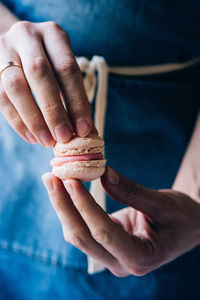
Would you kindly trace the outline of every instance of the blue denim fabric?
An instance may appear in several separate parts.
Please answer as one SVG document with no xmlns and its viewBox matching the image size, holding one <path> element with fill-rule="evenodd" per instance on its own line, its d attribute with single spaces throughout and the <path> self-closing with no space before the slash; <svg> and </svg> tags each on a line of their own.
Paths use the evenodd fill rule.
<svg viewBox="0 0 200 300">
<path fill-rule="evenodd" d="M 78 300 L 123 299 L 147 300 L 200 299 L 198 280 L 199 276 L 200 249 L 197 248 L 155 271 L 143 277 L 130 276 L 126 278 L 118 278 L 106 271 L 92 276 L 87 274 L 87 259 L 83 253 L 64 241 L 60 224 L 54 211 L 49 202 L 47 194 L 41 181 L 41 175 L 50 169 L 49 161 L 53 156 L 51 149 L 45 149 L 38 145 L 30 145 L 23 141 L 9 126 L 0 115 L 0 293 L 0 299 L 31 299 L 74 299 Z M 135 77 L 109 76 L 108 102 L 107 107 L 105 132 L 106 156 L 110 165 L 137 182 L 151 188 L 170 188 L 172 184 L 192 132 L 200 104 L 200 65 L 185 70 L 157 76 Z M 43 21 L 49 19 L 60 20 L 59 23 L 70 30 L 73 43 L 78 54 L 102 54 L 107 57 L 109 63 L 117 61 L 128 64 L 146 62 L 155 62 L 168 61 L 185 55 L 189 58 L 197 54 L 195 45 L 192 41 L 194 34 L 185 33 L 185 42 L 188 35 L 191 39 L 190 43 L 184 47 L 181 41 L 170 35 L 171 42 L 168 47 L 159 44 L 157 56 L 152 57 L 147 50 L 141 47 L 138 35 L 142 35 L 139 28 L 133 30 L 131 26 L 133 11 L 137 5 L 130 1 L 118 2 L 111 1 L 109 7 L 105 6 L 106 2 L 78 1 L 76 7 L 72 1 L 60 2 L 45 1 L 42 6 L 40 1 L 9 1 L 9 5 L 20 15 L 29 20 Z M 122 46 L 118 49 L 127 56 L 123 58 L 116 52 L 111 53 L 111 43 L 107 50 L 102 40 L 96 44 L 98 36 L 94 30 L 94 23 L 100 38 L 105 34 L 108 42 L 108 27 L 113 32 L 112 41 Z M 118 21 L 125 25 L 125 18 L 128 23 L 137 47 L 132 45 L 129 31 L 122 35 L 116 36 L 115 26 L 119 26 Z M 120 209 L 123 205 L 107 197 L 107 211 L 111 212 Z M 151 14 L 138 15 L 143 18 L 143 29 L 145 33 L 144 43 L 148 42 L 149 33 L 146 28 Z M 113 25 L 105 17 L 105 12 L 109 16 L 120 9 L 121 15 L 116 15 L 118 22 Z M 165 11 L 167 18 L 173 18 L 166 13 L 172 7 L 156 6 L 157 0 L 150 8 Z M 158 35 L 151 35 L 152 45 L 158 43 Z M 129 43 L 126 50 L 122 45 L 129 35 Z M 141 1 L 141 8 L 146 6 L 148 1 Z M 171 29 L 172 24 L 165 23 L 165 28 Z M 171 49 L 171 44 L 177 44 L 178 48 Z M 94 19 L 93 12 L 95 12 L 97 23 Z M 161 14 L 159 22 L 163 22 Z M 188 5 L 183 3 L 183 9 Z M 165 40 L 166 36 L 159 36 Z M 152 23 L 156 20 L 152 17 Z M 138 31 L 137 36 L 134 30 Z M 191 47 L 192 51 L 187 50 Z"/>
<path fill-rule="evenodd" d="M 39 22 L 43 21 L 54 20 L 64 28 L 69 34 L 72 41 L 73 49 L 77 55 L 82 55 L 90 57 L 95 54 L 104 56 L 110 65 L 144 65 L 187 60 L 193 57 L 200 55 L 200 20 L 199 16 L 200 4 L 199 0 L 156 0 L 152 1 L 146 0 L 97 0 L 47 0 L 43 1 L 37 0 L 2 0 L 7 5 L 22 19 Z"/>
<path fill-rule="evenodd" d="M 200 261 L 199 256 L 199 249 L 196 249 L 191 252 L 186 254 L 175 261 L 143 277 L 137 277 L 129 276 L 125 278 L 119 278 L 114 276 L 108 271 L 90 276 L 81 269 L 59 267 L 61 266 L 43 263 L 37 259 L 31 259 L 13 251 L 9 252 L 0 250 L 0 256 L 1 263 L 0 270 L 0 300 L 35 300 L 41 299 L 56 300 L 54 299 L 65 300 L 71 299 L 78 300 L 133 300 L 163 300 L 186 300 L 190 299 L 195 300 L 199 300 L 199 284 L 198 269 Z"/>
<path fill-rule="evenodd" d="M 96 275 L 87 275 L 86 270 L 87 266 L 86 256 L 80 251 L 66 243 L 63 238 L 60 225 L 56 215 L 49 202 L 48 197 L 40 179 L 41 175 L 49 169 L 49 161 L 52 156 L 52 151 L 45 149 L 38 145 L 32 146 L 22 141 L 1 116 L 0 123 L 0 153 L 1 157 L 0 172 L 0 255 L 0 299 L 67 299 L 72 296 L 76 299 L 135 299 L 171 299 L 187 299 L 192 295 L 193 299 L 198 299 L 200 295 L 197 282 L 198 278 L 200 258 L 200 249 L 196 248 L 173 262 L 141 278 L 130 276 L 126 278 L 117 278 L 107 271 Z M 200 88 L 198 82 L 199 67 L 183 72 L 177 72 L 172 74 L 141 79 L 134 78 L 130 79 L 112 75 L 109 79 L 108 102 L 105 135 L 107 162 L 127 176 L 144 185 L 153 188 L 165 188 L 170 187 L 173 181 L 193 128 L 199 105 Z M 107 208 L 109 212 L 119 209 L 122 205 L 107 197 Z"/>
</svg>

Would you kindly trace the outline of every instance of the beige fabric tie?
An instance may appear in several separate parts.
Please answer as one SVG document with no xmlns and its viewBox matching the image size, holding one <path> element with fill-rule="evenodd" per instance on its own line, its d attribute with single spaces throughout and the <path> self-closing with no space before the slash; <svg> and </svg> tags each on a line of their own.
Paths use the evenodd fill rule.
<svg viewBox="0 0 200 300">
<path fill-rule="evenodd" d="M 108 74 L 111 73 L 122 75 L 139 76 L 158 74 L 174 71 L 177 71 L 188 67 L 200 62 L 200 57 L 181 63 L 170 63 L 159 65 L 148 66 L 130 67 L 109 67 L 106 63 L 104 58 L 100 56 L 93 56 L 90 62 L 86 57 L 77 57 L 76 59 L 81 71 L 85 73 L 84 82 L 85 87 L 90 104 L 93 100 L 96 92 L 96 98 L 94 120 L 95 125 L 99 132 L 99 134 L 103 139 L 104 133 L 105 116 L 106 108 L 107 94 Z M 91 181 L 90 192 L 98 204 L 105 210 L 105 193 L 99 179 Z M 88 273 L 93 274 L 102 271 L 106 268 L 100 263 L 91 257 L 88 257 Z M 97 72 L 98 77 L 95 76 Z"/>
</svg>

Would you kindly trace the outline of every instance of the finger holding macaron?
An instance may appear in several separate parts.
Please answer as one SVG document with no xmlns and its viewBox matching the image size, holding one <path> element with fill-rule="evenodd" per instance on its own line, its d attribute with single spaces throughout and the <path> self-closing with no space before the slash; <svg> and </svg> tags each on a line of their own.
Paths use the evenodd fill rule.
<svg viewBox="0 0 200 300">
<path fill-rule="evenodd" d="M 94 134 L 91 134 L 87 136 L 82 138 L 76 136 L 66 143 L 56 143 L 53 149 L 55 156 L 51 161 L 52 171 L 54 175 L 62 180 L 74 178 L 83 181 L 91 181 L 101 176 L 105 171 L 105 165 L 106 161 L 104 158 L 104 141 L 98 136 Z"/>
</svg>

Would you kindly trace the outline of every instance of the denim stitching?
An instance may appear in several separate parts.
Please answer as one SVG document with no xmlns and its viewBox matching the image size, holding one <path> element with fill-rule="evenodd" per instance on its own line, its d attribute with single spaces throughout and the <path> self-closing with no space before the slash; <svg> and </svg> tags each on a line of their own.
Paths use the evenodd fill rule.
<svg viewBox="0 0 200 300">
<path fill-rule="evenodd" d="M 87 268 L 86 264 L 75 264 L 75 262 L 73 262 L 73 264 L 66 262 L 68 263 L 64 263 L 59 260 L 59 255 L 56 255 L 57 258 L 49 257 L 48 252 L 48 250 L 43 253 L 45 254 L 41 255 L 40 253 L 40 255 L 35 253 L 35 249 L 34 248 L 34 252 L 32 248 L 24 246 L 22 247 L 20 246 L 16 243 L 10 244 L 6 241 L 0 241 L 0 249 L 2 249 L 9 252 L 13 252 L 33 259 L 41 262 L 51 266 L 60 268 L 69 269 L 69 268 L 72 269 L 78 270 L 76 269 L 82 270 L 86 270 Z"/>
</svg>

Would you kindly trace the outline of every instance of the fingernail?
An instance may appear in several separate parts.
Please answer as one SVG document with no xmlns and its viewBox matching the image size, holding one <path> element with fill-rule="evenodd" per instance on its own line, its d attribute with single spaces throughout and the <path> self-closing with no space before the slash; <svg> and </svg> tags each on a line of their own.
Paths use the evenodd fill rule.
<svg viewBox="0 0 200 300">
<path fill-rule="evenodd" d="M 36 139 L 28 129 L 25 133 L 26 138 L 28 139 L 30 143 L 35 144 L 37 143 L 37 140 Z"/>
<path fill-rule="evenodd" d="M 89 134 L 90 130 L 90 126 L 88 121 L 86 119 L 80 118 L 76 121 L 76 130 L 77 134 L 81 137 L 83 137 Z"/>
<path fill-rule="evenodd" d="M 39 138 L 44 146 L 49 147 L 51 147 L 54 143 L 55 142 L 50 132 L 48 131 L 44 131 L 46 132 L 41 133 L 39 137 Z"/>
<path fill-rule="evenodd" d="M 66 186 L 67 192 L 71 195 L 69 196 L 74 196 L 74 192 L 73 185 L 66 180 L 64 182 L 65 188 Z"/>
<path fill-rule="evenodd" d="M 58 142 L 66 142 L 70 140 L 68 139 L 70 139 L 72 135 L 72 131 L 70 129 L 67 125 L 68 124 L 60 124 L 55 127 L 55 132 L 57 139 Z"/>
<path fill-rule="evenodd" d="M 116 185 L 119 183 L 119 177 L 118 173 L 114 170 L 112 168 L 108 167 L 107 176 L 108 176 L 108 180 L 111 184 Z"/>
<path fill-rule="evenodd" d="M 42 178 L 44 184 L 48 192 L 49 191 L 53 191 L 54 189 L 54 184 L 52 179 L 52 175 L 49 173 L 47 173 L 43 175 Z"/>
</svg>

